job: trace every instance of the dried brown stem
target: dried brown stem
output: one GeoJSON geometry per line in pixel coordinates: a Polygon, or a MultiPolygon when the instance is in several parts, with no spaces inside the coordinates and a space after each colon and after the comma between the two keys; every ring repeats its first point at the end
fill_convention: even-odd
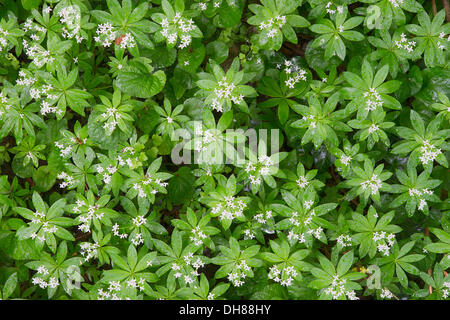
{"type": "MultiPolygon", "coordinates": [[[[432,294],[433,293],[433,289],[431,285],[429,285],[429,286],[428,290],[429,288],[429,293],[432,294]]],[[[431,276],[432,275],[432,271],[431,268],[429,268],[427,273],[431,276]]]]}
{"type": "Polygon", "coordinates": [[[299,46],[301,45],[297,45],[287,42],[286,41],[283,45],[282,49],[283,49],[288,52],[289,55],[305,56],[305,51],[299,46]]]}
{"type": "Polygon", "coordinates": [[[325,254],[328,259],[331,259],[331,254],[327,247],[325,246],[324,246],[321,248],[323,253],[325,254]]]}
{"type": "Polygon", "coordinates": [[[442,3],[446,13],[446,21],[449,22],[450,22],[450,5],[448,1],[449,0],[442,0],[442,3]]]}
{"type": "Polygon", "coordinates": [[[91,231],[90,231],[86,233],[84,233],[82,234],[76,237],[75,236],[75,241],[80,241],[88,239],[91,234],[91,231]]]}
{"type": "Polygon", "coordinates": [[[336,184],[338,183],[338,179],[335,172],[334,167],[334,165],[331,165],[331,174],[336,184]]]}

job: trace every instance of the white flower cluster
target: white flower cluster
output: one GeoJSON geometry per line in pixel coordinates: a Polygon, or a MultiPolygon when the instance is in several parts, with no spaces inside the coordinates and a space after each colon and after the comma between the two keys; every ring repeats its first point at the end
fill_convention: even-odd
{"type": "Polygon", "coordinates": [[[195,29],[196,27],[193,20],[191,19],[188,20],[182,17],[181,13],[177,12],[176,13],[172,21],[170,21],[166,18],[163,19],[161,23],[162,29],[161,33],[164,38],[166,38],[169,44],[175,44],[180,37],[180,42],[177,48],[183,49],[190,45],[192,37],[189,33],[195,29]],[[174,32],[170,32],[171,29],[174,32]]]}
{"type": "Polygon", "coordinates": [[[337,243],[343,247],[350,246],[351,246],[351,240],[352,240],[350,236],[349,235],[341,234],[337,239],[337,243]]]}
{"type": "Polygon", "coordinates": [[[382,107],[383,103],[382,99],[378,92],[374,89],[376,88],[370,88],[369,91],[364,93],[365,100],[366,104],[366,110],[369,111],[373,111],[378,107],[382,107]]]}
{"type": "Polygon", "coordinates": [[[218,85],[214,90],[215,96],[212,101],[212,106],[213,110],[217,110],[219,112],[223,112],[223,105],[227,99],[231,99],[232,102],[236,104],[242,104],[244,96],[243,95],[239,95],[235,93],[236,86],[232,83],[228,83],[225,76],[221,81],[218,81],[218,85]]]}
{"type": "Polygon", "coordinates": [[[133,186],[134,189],[138,191],[138,197],[142,197],[140,198],[146,197],[146,194],[143,188],[143,186],[150,186],[152,190],[150,192],[155,195],[158,193],[158,190],[154,189],[155,186],[165,187],[169,184],[166,182],[164,182],[159,179],[152,179],[149,174],[146,174],[144,178],[139,182],[141,183],[135,183],[133,186]]]}
{"type": "Polygon", "coordinates": [[[381,181],[376,174],[373,174],[371,178],[369,180],[361,182],[361,186],[363,190],[366,190],[368,186],[370,190],[372,195],[376,194],[381,186],[382,186],[382,182],[381,181]]]}
{"type": "Polygon", "coordinates": [[[245,231],[244,229],[244,239],[247,240],[251,240],[255,238],[255,236],[254,232],[250,229],[246,229],[245,231]]]}
{"type": "Polygon", "coordinates": [[[35,285],[39,285],[40,288],[44,289],[48,287],[52,288],[56,288],[59,284],[58,278],[54,277],[50,277],[49,281],[44,280],[45,277],[45,276],[49,275],[49,273],[48,269],[44,266],[39,266],[37,270],[37,274],[42,275],[44,278],[38,277],[34,277],[31,282],[35,285]]]}
{"type": "Polygon", "coordinates": [[[286,22],[286,16],[282,15],[282,16],[278,15],[274,18],[271,18],[266,21],[261,22],[259,26],[260,30],[269,30],[267,36],[270,38],[274,38],[286,22]]]}
{"type": "MultiPolygon", "coordinates": [[[[57,227],[55,225],[51,226],[50,227],[48,221],[44,221],[45,217],[45,214],[37,212],[34,213],[35,218],[30,222],[36,224],[41,224],[42,226],[42,230],[46,233],[52,234],[56,232],[57,231],[57,227]]],[[[45,241],[45,235],[39,236],[38,236],[36,232],[33,232],[29,237],[33,239],[37,238],[41,242],[45,241]]]]}
{"type": "Polygon", "coordinates": [[[8,43],[6,37],[9,33],[8,34],[8,30],[4,30],[4,29],[0,27],[0,51],[2,51],[6,47],[8,43]]]}
{"type": "Polygon", "coordinates": [[[317,124],[317,120],[314,115],[307,115],[309,116],[304,116],[301,118],[304,122],[305,121],[309,122],[309,128],[313,129],[316,128],[317,124]]]}
{"type": "Polygon", "coordinates": [[[246,278],[247,274],[251,269],[247,264],[245,260],[241,260],[240,263],[236,263],[234,272],[229,273],[228,275],[228,279],[235,287],[239,287],[243,285],[244,283],[244,279],[246,278]]]}
{"type": "Polygon", "coordinates": [[[400,49],[403,49],[409,52],[410,53],[414,51],[414,46],[415,48],[416,42],[414,41],[408,41],[405,34],[403,33],[399,36],[401,36],[401,39],[396,41],[394,41],[395,46],[400,49]]]}
{"type": "Polygon", "coordinates": [[[49,113],[55,113],[61,115],[63,111],[59,108],[50,106],[58,99],[58,96],[53,94],[49,93],[53,88],[51,85],[47,84],[40,87],[30,87],[38,80],[34,77],[28,76],[23,70],[19,70],[19,79],[16,80],[16,84],[30,88],[29,91],[31,97],[36,100],[43,99],[40,106],[40,112],[43,116],[49,113]]]}
{"type": "Polygon", "coordinates": [[[346,295],[348,299],[353,300],[359,300],[354,291],[354,290],[350,291],[346,291],[345,287],[346,279],[339,279],[339,275],[335,275],[332,283],[331,286],[326,289],[325,292],[327,295],[331,295],[333,299],[337,299],[342,296],[346,295]]]}
{"type": "Polygon", "coordinates": [[[16,84],[19,85],[30,87],[38,80],[36,78],[28,75],[22,70],[20,70],[18,76],[19,74],[19,78],[16,80],[16,84]]]}
{"type": "Polygon", "coordinates": [[[443,287],[444,287],[446,288],[442,290],[442,296],[445,300],[446,299],[450,296],[450,281],[447,281],[443,283],[443,287]]]}
{"type": "MultiPolygon", "coordinates": [[[[437,43],[437,47],[441,50],[444,50],[445,48],[445,47],[441,42],[441,41],[440,39],[437,43]]],[[[441,32],[439,36],[440,37],[438,38],[443,40],[446,36],[447,35],[443,32],[441,32]]],[[[447,41],[450,41],[450,34],[447,39],[447,41]]]]}
{"type": "Polygon", "coordinates": [[[90,260],[92,258],[96,256],[97,256],[97,249],[100,247],[98,243],[97,242],[93,243],[85,242],[80,244],[80,248],[81,248],[80,252],[86,262],[90,260]]]}
{"type": "Polygon", "coordinates": [[[120,44],[118,45],[123,49],[128,48],[132,48],[136,46],[136,42],[134,38],[131,34],[132,33],[126,33],[126,34],[121,36],[116,42],[116,44],[120,44]]]}
{"type": "MultiPolygon", "coordinates": [[[[45,214],[37,211],[33,213],[34,217],[31,221],[32,224],[38,224],[42,225],[42,230],[46,233],[54,233],[57,231],[57,227],[53,225],[54,226],[49,226],[49,224],[45,219],[45,214]]],[[[30,238],[33,239],[37,238],[41,242],[45,241],[45,235],[38,236],[36,232],[32,232],[34,233],[31,233],[30,238]]]]}
{"type": "Polygon", "coordinates": [[[379,130],[379,129],[378,125],[377,125],[373,123],[373,125],[372,123],[368,130],[369,133],[371,134],[379,130]]]}
{"type": "MultiPolygon", "coordinates": [[[[204,267],[204,264],[200,257],[197,257],[194,262],[193,259],[193,253],[189,253],[183,257],[184,260],[186,265],[192,265],[192,267],[196,270],[197,270],[204,267]]],[[[196,276],[197,276],[201,275],[197,273],[196,276]]]]}
{"type": "MultiPolygon", "coordinates": [[[[309,227],[312,222],[313,217],[316,215],[314,210],[311,210],[306,216],[302,216],[297,213],[299,212],[292,212],[289,221],[294,227],[306,227],[306,233],[313,236],[318,239],[320,239],[323,228],[319,227],[315,229],[311,227],[309,227]]],[[[297,240],[301,243],[305,243],[304,233],[300,234],[295,233],[291,230],[287,236],[289,240],[297,240]]],[[[304,206],[308,211],[312,207],[313,201],[304,201],[304,206]]]]}
{"type": "Polygon", "coordinates": [[[201,230],[199,226],[196,226],[196,227],[192,229],[192,235],[190,236],[190,240],[192,241],[198,246],[202,245],[205,238],[206,240],[207,236],[202,230],[201,230]]]}
{"type": "Polygon", "coordinates": [[[393,245],[395,241],[395,235],[391,233],[387,235],[385,231],[380,231],[382,232],[375,232],[374,231],[372,240],[376,243],[378,251],[383,253],[386,256],[390,254],[390,249],[393,245]]]}
{"type": "Polygon", "coordinates": [[[403,0],[389,0],[390,2],[393,6],[393,7],[398,8],[400,4],[403,4],[403,0]]]}
{"type": "Polygon", "coordinates": [[[137,282],[135,278],[132,278],[126,282],[127,286],[127,287],[138,288],[140,292],[144,290],[144,286],[145,280],[144,278],[140,278],[137,282]]]}
{"type": "Polygon", "coordinates": [[[79,145],[84,144],[87,142],[87,138],[82,139],[78,139],[74,137],[71,137],[67,139],[63,139],[64,142],[55,141],[55,145],[59,150],[59,155],[64,158],[71,157],[75,148],[79,145]]]}
{"type": "Polygon", "coordinates": [[[204,130],[202,129],[202,125],[199,121],[195,123],[194,133],[195,137],[194,142],[195,140],[194,150],[198,152],[202,152],[207,150],[208,145],[214,142],[216,142],[216,136],[214,135],[214,131],[208,129],[204,130]]]}
{"type": "Polygon", "coordinates": [[[51,85],[47,84],[48,85],[44,85],[39,88],[31,88],[30,90],[30,94],[32,98],[36,100],[38,99],[42,99],[42,101],[40,107],[40,112],[43,116],[49,113],[54,113],[58,115],[61,115],[64,111],[56,106],[52,107],[51,105],[55,102],[56,102],[59,96],[48,92],[54,89],[51,85]]]}
{"type": "Polygon", "coordinates": [[[266,155],[260,155],[256,163],[249,162],[246,167],[245,170],[248,175],[249,173],[249,178],[251,182],[251,184],[259,185],[261,183],[261,179],[258,175],[265,176],[269,175],[269,171],[271,166],[273,166],[273,161],[266,155]]]}
{"type": "MultiPolygon", "coordinates": [[[[308,201],[304,201],[304,207],[308,210],[311,208],[314,202],[313,200],[306,200],[308,201]]],[[[312,214],[313,215],[314,215],[313,211],[312,214]]]]}
{"type": "Polygon", "coordinates": [[[60,184],[60,188],[69,188],[73,187],[76,182],[77,182],[73,177],[69,175],[66,172],[62,172],[57,175],[58,180],[59,179],[65,180],[61,183],[60,184]]]}
{"type": "MultiPolygon", "coordinates": [[[[55,58],[51,56],[49,51],[43,49],[36,44],[31,45],[26,39],[23,39],[22,44],[26,54],[28,58],[33,60],[33,62],[39,69],[48,63],[53,63],[55,58]]],[[[47,29],[38,25],[34,23],[32,19],[28,18],[25,23],[23,29],[24,33],[34,31],[39,32],[44,35],[47,29]]],[[[38,41],[42,38],[36,33],[34,33],[29,36],[34,41],[38,41]]]]}
{"type": "Polygon", "coordinates": [[[43,222],[45,220],[40,220],[45,218],[45,214],[44,213],[40,213],[36,211],[34,214],[35,218],[32,219],[32,223],[34,223],[39,224],[43,222]]]}
{"type": "Polygon", "coordinates": [[[437,157],[438,155],[442,153],[441,149],[436,148],[436,147],[427,140],[425,140],[420,150],[421,154],[419,158],[422,163],[424,165],[434,161],[437,157]]]}
{"type": "Polygon", "coordinates": [[[290,286],[297,275],[298,274],[294,267],[292,266],[288,266],[284,268],[281,270],[275,265],[273,265],[269,270],[268,278],[272,280],[279,283],[283,286],[290,286]]]}
{"type": "MultiPolygon", "coordinates": [[[[315,229],[312,228],[307,230],[307,234],[313,235],[315,238],[320,239],[322,231],[323,231],[323,228],[321,227],[319,227],[315,229]]],[[[308,217],[307,221],[309,219],[308,217]]]]}
{"type": "Polygon", "coordinates": [[[121,155],[117,155],[117,162],[118,160],[120,166],[124,166],[127,165],[130,169],[134,169],[138,167],[140,163],[138,156],[135,155],[135,149],[132,147],[126,147],[122,149],[121,150],[121,155]]]}
{"type": "Polygon", "coordinates": [[[419,210],[423,210],[424,208],[427,204],[426,200],[421,196],[426,195],[432,195],[433,193],[433,191],[431,191],[425,188],[426,189],[419,190],[415,188],[411,188],[410,187],[409,192],[410,197],[416,197],[418,198],[420,202],[418,208],[419,210]]]}
{"type": "Polygon", "coordinates": [[[144,244],[144,240],[141,233],[136,233],[136,235],[131,240],[132,243],[136,246],[138,246],[142,244],[143,242],[144,244]]]}
{"type": "Polygon", "coordinates": [[[340,159],[341,163],[345,165],[346,166],[348,166],[350,162],[352,159],[352,157],[350,156],[346,156],[348,155],[343,154],[340,159]]]}
{"type": "Polygon", "coordinates": [[[304,243],[306,241],[304,235],[304,233],[300,234],[298,234],[291,230],[288,235],[287,238],[291,241],[299,241],[299,243],[304,243]]]}
{"type": "Polygon", "coordinates": [[[291,61],[289,60],[285,60],[284,64],[285,68],[284,70],[289,78],[285,81],[285,85],[290,88],[294,88],[297,83],[301,81],[305,81],[307,80],[306,76],[307,72],[303,69],[296,65],[291,61]]]}
{"type": "Polygon", "coordinates": [[[81,16],[79,6],[69,6],[63,8],[58,14],[60,18],[60,23],[65,25],[62,30],[62,34],[63,38],[71,39],[75,37],[77,43],[81,43],[84,38],[78,34],[81,28],[80,25],[81,16]]]}
{"type": "Polygon", "coordinates": [[[58,287],[59,283],[58,279],[55,277],[50,277],[49,281],[48,282],[43,279],[39,277],[36,277],[32,279],[33,286],[34,285],[39,285],[40,288],[44,289],[48,287],[53,288],[54,288],[58,287]]]}
{"type": "Polygon", "coordinates": [[[118,121],[121,117],[121,115],[115,107],[109,107],[101,116],[103,117],[105,122],[104,123],[103,128],[110,134],[113,132],[118,124],[118,121]]]}
{"type": "Polygon", "coordinates": [[[90,224],[93,218],[94,219],[101,219],[104,215],[104,213],[100,212],[98,212],[99,207],[97,204],[93,205],[89,205],[87,204],[82,200],[77,200],[76,205],[73,209],[74,213],[80,214],[79,219],[81,223],[78,227],[78,229],[86,233],[90,231],[90,224]]]}
{"type": "Polygon", "coordinates": [[[109,281],[109,286],[107,291],[105,291],[101,288],[98,289],[98,300],[121,300],[123,299],[118,296],[118,294],[121,290],[121,285],[120,281],[109,281]]]}
{"type": "Polygon", "coordinates": [[[121,239],[129,237],[127,236],[129,235],[125,233],[121,234],[119,232],[119,225],[116,223],[115,223],[112,228],[113,234],[114,236],[118,236],[121,239]]]}
{"type": "MultiPolygon", "coordinates": [[[[211,0],[205,0],[207,1],[198,3],[199,7],[200,7],[201,11],[205,11],[207,8],[207,6],[210,1],[211,0]]],[[[213,0],[213,5],[215,9],[220,7],[223,2],[223,0],[216,0],[218,1],[213,0]]],[[[236,1],[234,0],[227,0],[226,2],[229,7],[237,7],[236,1]]]]}
{"type": "Polygon", "coordinates": [[[237,217],[238,217],[242,216],[243,212],[243,211],[246,207],[248,205],[241,200],[237,200],[232,196],[227,196],[223,202],[219,203],[214,207],[212,209],[212,213],[216,215],[219,215],[219,219],[221,220],[226,219],[231,220],[237,217]]]}
{"type": "Polygon", "coordinates": [[[105,23],[103,24],[99,24],[96,31],[97,36],[94,37],[95,42],[101,43],[100,44],[104,47],[109,47],[116,38],[116,31],[115,31],[113,26],[109,23],[105,23]]]}
{"type": "MultiPolygon", "coordinates": [[[[34,31],[39,32],[44,34],[46,32],[46,28],[44,27],[38,26],[40,25],[35,24],[31,18],[28,18],[25,23],[23,27],[23,30],[25,33],[30,31],[30,32],[34,31]]],[[[37,41],[40,40],[40,36],[38,34],[34,33],[30,35],[30,37],[33,41],[37,41]]]]}
{"type": "Polygon", "coordinates": [[[60,151],[60,156],[63,157],[67,157],[71,156],[73,149],[72,150],[72,145],[68,144],[66,145],[57,141],[56,140],[55,145],[60,151]]]}
{"type": "Polygon", "coordinates": [[[331,1],[327,3],[325,7],[326,7],[326,12],[331,15],[331,14],[335,14],[337,11],[340,14],[342,14],[344,10],[344,7],[342,6],[334,6],[337,8],[333,9],[332,10],[333,1],[332,3],[331,1]]]}
{"type": "Polygon", "coordinates": [[[259,223],[264,224],[268,221],[266,220],[269,219],[273,217],[272,215],[272,211],[270,210],[268,210],[264,213],[260,213],[254,216],[253,219],[257,221],[259,223]]]}
{"type": "Polygon", "coordinates": [[[25,50],[25,52],[29,59],[33,60],[32,63],[33,63],[39,68],[40,68],[49,63],[53,63],[55,59],[50,53],[48,50],[45,50],[35,44],[31,46],[24,38],[23,42],[23,46],[25,50]]]}
{"type": "MultiPolygon", "coordinates": [[[[138,228],[142,225],[146,223],[146,219],[144,215],[141,215],[131,219],[135,227],[138,228]]],[[[136,246],[140,245],[141,244],[145,242],[141,233],[136,233],[136,234],[132,240],[131,238],[131,242],[136,246]]]]}
{"type": "MultiPolygon", "coordinates": [[[[136,228],[138,228],[147,222],[147,219],[142,215],[143,216],[138,216],[132,219],[133,223],[136,228]]],[[[144,238],[142,237],[142,233],[136,233],[136,234],[132,240],[131,238],[131,242],[136,246],[137,246],[144,243],[144,238]]]]}
{"type": "Polygon", "coordinates": [[[105,184],[109,184],[111,181],[112,175],[118,171],[119,167],[127,166],[132,169],[137,168],[140,164],[139,158],[135,155],[135,151],[133,147],[126,147],[121,150],[121,154],[117,156],[118,165],[104,165],[98,164],[96,167],[97,172],[102,176],[102,179],[105,184]]]}
{"type": "Polygon", "coordinates": [[[182,278],[186,284],[191,284],[195,282],[195,278],[199,276],[200,274],[197,270],[204,267],[204,263],[199,256],[194,262],[194,257],[192,252],[190,252],[183,257],[184,262],[184,266],[179,264],[175,263],[172,264],[172,270],[175,271],[174,276],[177,279],[181,279],[179,278],[184,277],[182,278]],[[186,267],[191,266],[195,269],[189,273],[187,272],[188,268],[186,267]],[[182,270],[185,274],[181,273],[182,270]]]}
{"type": "Polygon", "coordinates": [[[309,182],[305,176],[300,176],[299,179],[296,180],[297,185],[302,189],[306,188],[309,184],[309,182]]]}
{"type": "MultiPolygon", "coordinates": [[[[297,211],[291,213],[291,218],[290,216],[289,220],[293,226],[299,227],[301,225],[302,221],[301,216],[300,218],[297,211]]],[[[304,224],[307,225],[311,222],[311,218],[309,216],[306,220],[305,218],[304,224]]],[[[315,214],[313,210],[312,213],[313,216],[315,214]]]]}
{"type": "Polygon", "coordinates": [[[384,288],[382,289],[381,290],[380,297],[384,299],[392,299],[393,297],[393,295],[388,289],[384,288]]]}
{"type": "Polygon", "coordinates": [[[134,218],[132,218],[133,223],[136,227],[140,227],[142,225],[146,223],[146,217],[145,219],[144,215],[140,215],[142,216],[138,216],[134,218]]]}
{"type": "Polygon", "coordinates": [[[11,106],[8,102],[8,99],[6,95],[2,92],[0,92],[0,120],[4,113],[5,112],[11,108],[11,106]]]}
{"type": "Polygon", "coordinates": [[[105,168],[100,165],[97,165],[96,169],[99,174],[103,174],[102,179],[105,184],[109,184],[111,182],[111,178],[114,173],[118,170],[117,166],[115,166],[109,165],[105,168]]]}
{"type": "Polygon", "coordinates": [[[47,275],[49,274],[48,269],[44,266],[39,266],[37,270],[37,272],[38,274],[47,275]]]}

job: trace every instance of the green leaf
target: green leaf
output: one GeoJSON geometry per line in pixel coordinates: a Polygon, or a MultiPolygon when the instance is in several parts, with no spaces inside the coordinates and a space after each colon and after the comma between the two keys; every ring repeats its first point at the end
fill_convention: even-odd
{"type": "Polygon", "coordinates": [[[21,0],[22,5],[24,9],[29,10],[37,8],[41,3],[43,1],[39,0],[21,0]]]}
{"type": "Polygon", "coordinates": [[[6,281],[2,291],[3,291],[2,299],[6,300],[12,295],[14,291],[17,286],[18,282],[17,272],[14,272],[14,273],[10,275],[6,281]]]}
{"type": "Polygon", "coordinates": [[[341,258],[337,266],[337,270],[336,270],[338,275],[341,276],[343,275],[349,270],[353,263],[353,257],[354,259],[353,252],[354,251],[349,251],[341,258]]]}
{"type": "Polygon", "coordinates": [[[450,244],[442,243],[432,243],[425,246],[425,249],[436,253],[442,253],[446,254],[450,253],[450,244]]]}
{"type": "Polygon", "coordinates": [[[178,205],[186,203],[193,197],[195,189],[194,185],[195,178],[188,166],[184,166],[186,167],[182,167],[175,172],[174,177],[170,180],[167,188],[169,196],[173,204],[178,205]]]}
{"type": "Polygon", "coordinates": [[[122,92],[140,98],[149,98],[159,93],[164,87],[166,79],[165,73],[161,70],[152,73],[153,69],[149,64],[136,60],[131,60],[118,74],[115,84],[122,92]]]}
{"type": "Polygon", "coordinates": [[[411,110],[410,117],[413,128],[422,136],[426,135],[425,134],[425,126],[423,121],[419,114],[413,110],[411,110]]]}

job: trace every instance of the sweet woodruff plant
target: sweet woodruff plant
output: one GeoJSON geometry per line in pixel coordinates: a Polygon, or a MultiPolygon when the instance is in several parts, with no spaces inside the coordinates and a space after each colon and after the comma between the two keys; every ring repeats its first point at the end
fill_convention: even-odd
{"type": "Polygon", "coordinates": [[[0,2],[0,298],[5,299],[360,299],[450,299],[450,250],[449,155],[450,120],[448,52],[450,27],[450,1],[402,0],[106,0],[9,0],[0,2]]]}

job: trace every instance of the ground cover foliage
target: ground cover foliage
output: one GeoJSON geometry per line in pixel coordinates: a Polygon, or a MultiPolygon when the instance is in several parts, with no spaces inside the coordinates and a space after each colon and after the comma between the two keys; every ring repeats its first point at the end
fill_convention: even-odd
{"type": "Polygon", "coordinates": [[[448,55],[450,7],[447,0],[251,0],[122,0],[93,1],[81,0],[0,0],[0,298],[5,299],[388,299],[450,299],[450,282],[447,271],[450,267],[449,158],[450,115],[448,55]],[[238,162],[210,162],[212,153],[232,158],[239,145],[246,147],[238,162]],[[247,132],[256,132],[257,148],[252,150],[247,132]],[[195,155],[189,163],[176,161],[179,154],[195,155]]]}

